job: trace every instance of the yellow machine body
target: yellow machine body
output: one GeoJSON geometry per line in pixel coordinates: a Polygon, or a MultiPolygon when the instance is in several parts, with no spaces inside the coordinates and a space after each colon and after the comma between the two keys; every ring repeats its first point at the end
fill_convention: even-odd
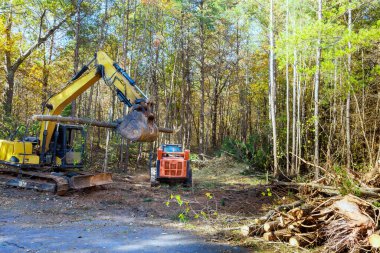
{"type": "Polygon", "coordinates": [[[9,163],[33,164],[39,165],[39,156],[33,154],[33,143],[29,142],[15,141],[0,140],[0,160],[9,163]]]}

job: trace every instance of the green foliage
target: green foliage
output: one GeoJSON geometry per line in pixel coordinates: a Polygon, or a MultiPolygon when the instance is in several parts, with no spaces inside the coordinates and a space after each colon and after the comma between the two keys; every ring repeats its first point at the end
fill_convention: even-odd
{"type": "Polygon", "coordinates": [[[199,219],[201,218],[205,220],[212,218],[214,218],[218,216],[217,208],[217,204],[215,200],[215,209],[211,208],[210,201],[214,199],[214,197],[212,193],[207,192],[206,194],[205,192],[206,201],[207,199],[206,204],[199,209],[194,209],[189,200],[184,200],[181,196],[177,194],[175,195],[171,194],[165,204],[168,207],[170,207],[171,203],[174,203],[180,207],[180,212],[176,215],[180,222],[187,222],[191,219],[199,219]]]}
{"type": "Polygon", "coordinates": [[[71,116],[72,106],[72,104],[68,104],[70,105],[67,105],[64,109],[61,114],[63,117],[67,117],[71,116]]]}
{"type": "Polygon", "coordinates": [[[262,192],[261,193],[262,196],[265,196],[272,197],[272,193],[270,188],[267,188],[266,191],[262,192]]]}
{"type": "Polygon", "coordinates": [[[32,136],[37,136],[39,133],[40,126],[39,122],[29,122],[28,125],[24,123],[21,123],[16,120],[12,118],[7,118],[9,119],[2,121],[4,122],[0,122],[0,138],[2,139],[6,139],[10,138],[13,140],[21,140],[25,137],[32,136]]]}
{"type": "Polygon", "coordinates": [[[334,170],[336,174],[336,179],[334,182],[339,189],[341,194],[343,195],[352,194],[359,196],[360,196],[360,188],[358,183],[353,179],[349,176],[346,170],[339,166],[334,166],[334,170]]]}
{"type": "Polygon", "coordinates": [[[199,155],[194,153],[190,153],[190,160],[195,161],[199,160],[199,155]]]}
{"type": "Polygon", "coordinates": [[[248,174],[254,173],[256,171],[265,171],[269,168],[271,159],[270,152],[270,146],[266,140],[264,136],[253,135],[255,136],[250,136],[246,142],[241,141],[230,138],[226,138],[223,143],[221,150],[226,153],[232,155],[236,159],[241,162],[245,163],[249,165],[249,169],[247,169],[245,173],[248,174]]]}

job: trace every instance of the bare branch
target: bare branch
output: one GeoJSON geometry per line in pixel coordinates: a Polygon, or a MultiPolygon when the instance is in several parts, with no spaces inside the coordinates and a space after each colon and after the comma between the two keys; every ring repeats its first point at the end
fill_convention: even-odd
{"type": "Polygon", "coordinates": [[[42,14],[40,18],[40,19],[39,34],[38,39],[40,39],[42,34],[43,19],[44,19],[46,13],[46,9],[45,9],[42,14]]]}
{"type": "Polygon", "coordinates": [[[29,55],[33,52],[42,44],[57,30],[67,21],[69,17],[70,17],[75,13],[72,13],[69,15],[58,23],[58,24],[51,28],[43,37],[39,37],[37,41],[27,50],[26,49],[25,53],[20,56],[11,67],[13,71],[17,70],[17,69],[29,55]]]}

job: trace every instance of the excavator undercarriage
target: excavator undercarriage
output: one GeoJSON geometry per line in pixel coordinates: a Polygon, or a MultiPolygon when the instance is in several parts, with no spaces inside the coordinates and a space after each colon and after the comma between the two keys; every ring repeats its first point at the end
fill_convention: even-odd
{"type": "Polygon", "coordinates": [[[24,169],[5,164],[0,164],[0,184],[16,187],[41,191],[51,192],[59,195],[63,195],[70,190],[78,190],[112,183],[112,173],[85,173],[72,170],[70,171],[54,171],[50,168],[32,168],[24,169]]]}

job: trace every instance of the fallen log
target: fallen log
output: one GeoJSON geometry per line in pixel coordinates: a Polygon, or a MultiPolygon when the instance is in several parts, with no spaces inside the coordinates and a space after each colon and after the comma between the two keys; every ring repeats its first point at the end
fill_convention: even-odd
{"type": "Polygon", "coordinates": [[[276,212],[280,212],[283,211],[285,212],[297,207],[301,206],[304,202],[303,200],[299,200],[288,204],[281,205],[272,210],[270,210],[263,216],[259,218],[255,219],[255,224],[263,224],[273,216],[276,212]]]}
{"type": "Polygon", "coordinates": [[[281,221],[276,220],[274,221],[266,222],[263,227],[264,227],[264,231],[268,232],[273,231],[284,228],[284,226],[281,221]]]}
{"type": "Polygon", "coordinates": [[[244,237],[251,236],[260,236],[265,232],[262,226],[256,225],[245,225],[240,228],[240,231],[241,235],[246,236],[244,237]]]}
{"type": "Polygon", "coordinates": [[[316,240],[317,239],[317,235],[314,233],[309,233],[311,234],[296,235],[292,236],[289,240],[289,244],[296,247],[304,247],[312,245],[316,240]]]}
{"type": "Polygon", "coordinates": [[[299,228],[299,224],[291,224],[289,225],[288,225],[287,229],[292,232],[297,233],[301,233],[300,229],[299,228]]]}
{"type": "Polygon", "coordinates": [[[266,241],[275,241],[276,237],[275,237],[273,232],[267,232],[263,234],[263,239],[266,241]]]}
{"type": "Polygon", "coordinates": [[[287,241],[292,237],[292,233],[286,229],[281,229],[279,230],[267,232],[263,234],[263,239],[267,241],[287,241]]]}
{"type": "MultiPolygon", "coordinates": [[[[340,192],[338,188],[332,186],[328,186],[315,183],[302,183],[288,182],[276,181],[275,180],[274,185],[280,186],[293,187],[298,188],[303,186],[305,187],[309,187],[315,189],[317,189],[332,196],[340,195],[340,192]]],[[[366,196],[373,197],[380,197],[380,188],[375,188],[359,187],[358,190],[361,194],[366,196]]]]}
{"type": "Polygon", "coordinates": [[[240,229],[240,231],[241,235],[245,236],[249,236],[253,235],[253,233],[256,227],[255,226],[251,226],[245,225],[247,226],[242,226],[240,229]]]}
{"type": "Polygon", "coordinates": [[[94,126],[115,129],[118,125],[118,123],[110,122],[105,122],[91,119],[72,117],[51,116],[49,115],[33,115],[31,120],[44,121],[50,121],[54,122],[67,123],[80,124],[94,126]]]}
{"type": "MultiPolygon", "coordinates": [[[[33,120],[42,121],[48,121],[64,123],[68,123],[86,125],[115,129],[119,126],[120,122],[108,122],[100,121],[92,119],[85,118],[69,117],[56,116],[46,115],[33,115],[32,118],[33,120]]],[[[170,133],[170,134],[178,132],[178,130],[176,129],[171,129],[162,127],[158,127],[158,131],[164,133],[170,133]]]]}
{"type": "Polygon", "coordinates": [[[299,200],[288,204],[281,205],[275,208],[276,211],[285,211],[285,212],[300,206],[305,203],[304,202],[303,200],[299,200]]]}

